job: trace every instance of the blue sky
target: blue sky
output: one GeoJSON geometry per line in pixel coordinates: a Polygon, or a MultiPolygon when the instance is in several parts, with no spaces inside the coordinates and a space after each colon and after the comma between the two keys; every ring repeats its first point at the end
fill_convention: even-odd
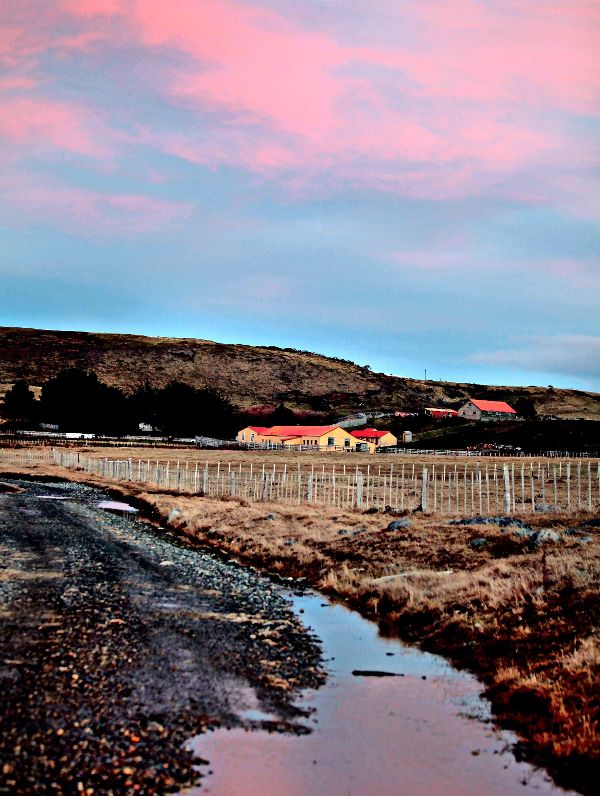
{"type": "Polygon", "coordinates": [[[2,325],[194,337],[315,350],[399,375],[500,384],[542,384],[600,390],[598,175],[598,7],[584,0],[566,3],[459,0],[406,4],[378,0],[365,4],[174,0],[168,6],[144,0],[65,0],[55,3],[6,1],[0,16],[0,308],[2,325]]]}

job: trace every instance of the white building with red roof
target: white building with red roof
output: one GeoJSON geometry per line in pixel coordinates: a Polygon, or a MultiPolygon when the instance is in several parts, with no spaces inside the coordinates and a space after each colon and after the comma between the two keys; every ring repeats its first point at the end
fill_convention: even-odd
{"type": "Polygon", "coordinates": [[[475,420],[485,420],[512,419],[517,416],[517,412],[507,403],[503,401],[499,401],[471,399],[458,410],[458,415],[464,419],[475,420]]]}

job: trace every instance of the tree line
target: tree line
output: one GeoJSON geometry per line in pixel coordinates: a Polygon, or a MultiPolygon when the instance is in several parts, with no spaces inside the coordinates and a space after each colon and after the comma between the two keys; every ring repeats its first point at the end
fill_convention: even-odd
{"type": "Polygon", "coordinates": [[[320,424],[330,421],[322,413],[306,412],[298,413],[282,404],[269,411],[239,411],[226,396],[214,388],[197,388],[179,381],[171,381],[166,387],[156,388],[147,383],[129,393],[103,383],[94,371],[68,367],[43,383],[38,399],[27,380],[21,379],[14,383],[4,397],[3,413],[12,428],[37,428],[42,424],[57,426],[62,431],[114,435],[139,434],[141,424],[147,425],[157,432],[169,436],[192,436],[197,435],[228,439],[233,438],[239,429],[249,425],[269,426],[299,423],[320,424]]]}
{"type": "Polygon", "coordinates": [[[61,431],[118,435],[139,433],[141,423],[170,436],[203,435],[227,438],[231,436],[237,425],[237,412],[229,400],[213,388],[196,388],[181,382],[173,381],[163,388],[154,388],[148,383],[128,394],[115,387],[103,384],[95,372],[70,367],[49,379],[42,385],[40,397],[36,398],[28,382],[22,379],[16,382],[4,397],[4,414],[12,426],[30,428],[45,424],[58,426],[61,431]]]}

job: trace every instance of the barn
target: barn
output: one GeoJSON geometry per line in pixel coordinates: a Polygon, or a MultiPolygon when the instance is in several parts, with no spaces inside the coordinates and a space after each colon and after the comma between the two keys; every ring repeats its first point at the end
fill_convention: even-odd
{"type": "Polygon", "coordinates": [[[507,403],[503,401],[496,401],[475,399],[471,399],[458,410],[458,414],[461,418],[472,420],[502,420],[513,419],[517,416],[517,412],[507,403]]]}

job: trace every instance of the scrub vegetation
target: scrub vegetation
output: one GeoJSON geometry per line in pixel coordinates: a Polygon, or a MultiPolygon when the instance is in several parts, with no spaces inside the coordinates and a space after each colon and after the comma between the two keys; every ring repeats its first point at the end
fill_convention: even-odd
{"type": "MultiPolygon", "coordinates": [[[[491,524],[462,524],[418,514],[401,516],[382,512],[360,512],[313,506],[254,503],[237,498],[208,499],[120,482],[119,489],[133,499],[156,521],[168,524],[192,545],[210,545],[264,571],[303,581],[345,601],[379,623],[383,631],[447,656],[456,664],[473,670],[484,682],[499,723],[518,732],[520,752],[534,762],[546,766],[560,784],[592,794],[600,772],[599,704],[600,642],[599,629],[600,521],[588,513],[577,515],[519,515],[491,524]]],[[[107,486],[107,481],[87,473],[33,465],[25,470],[32,475],[51,475],[107,486]]]]}

